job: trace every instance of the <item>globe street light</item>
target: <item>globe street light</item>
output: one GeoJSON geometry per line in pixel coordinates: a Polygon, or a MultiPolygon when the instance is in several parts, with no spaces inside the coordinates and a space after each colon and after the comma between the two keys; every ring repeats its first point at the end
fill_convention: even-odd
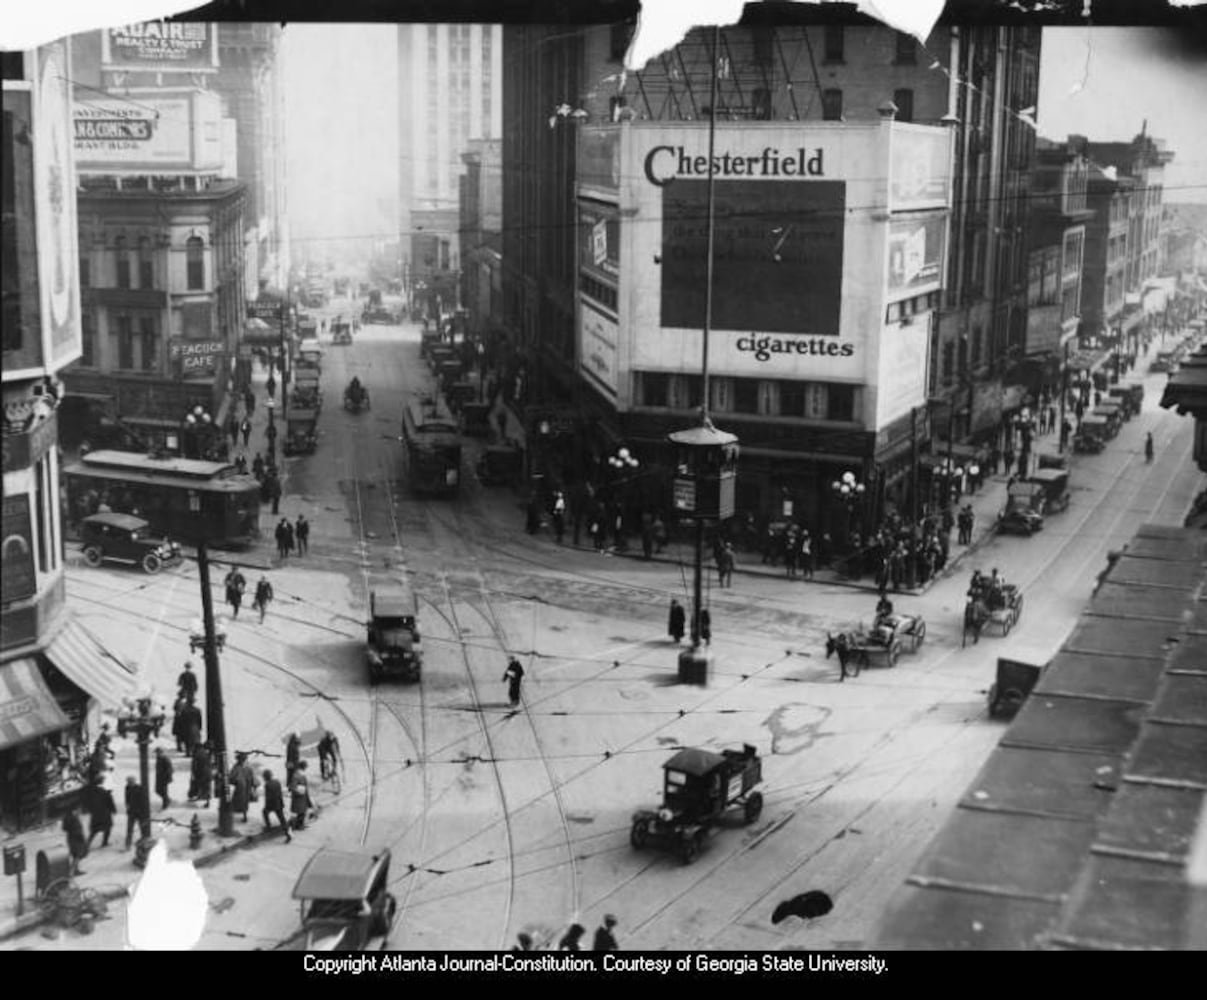
{"type": "Polygon", "coordinates": [[[853,472],[848,471],[843,474],[841,478],[831,483],[831,491],[838,502],[843,505],[846,511],[846,532],[849,543],[852,532],[851,523],[856,509],[861,508],[866,492],[865,484],[857,480],[853,472]]]}
{"type": "Polygon", "coordinates": [[[125,699],[117,717],[118,732],[120,736],[134,735],[137,740],[139,756],[142,808],[140,824],[140,839],[137,846],[134,862],[137,867],[144,867],[154,842],[151,836],[150,811],[149,745],[152,737],[157,737],[165,721],[166,711],[150,692],[145,692],[135,699],[125,699]]]}

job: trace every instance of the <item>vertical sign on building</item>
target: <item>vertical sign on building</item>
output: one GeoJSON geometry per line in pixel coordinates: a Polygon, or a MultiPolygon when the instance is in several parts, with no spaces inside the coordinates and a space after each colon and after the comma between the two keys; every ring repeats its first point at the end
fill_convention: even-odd
{"type": "Polygon", "coordinates": [[[36,578],[33,553],[32,522],[29,496],[24,493],[3,498],[2,530],[3,539],[0,551],[0,602],[6,605],[12,602],[29,598],[36,592],[36,578]]]}

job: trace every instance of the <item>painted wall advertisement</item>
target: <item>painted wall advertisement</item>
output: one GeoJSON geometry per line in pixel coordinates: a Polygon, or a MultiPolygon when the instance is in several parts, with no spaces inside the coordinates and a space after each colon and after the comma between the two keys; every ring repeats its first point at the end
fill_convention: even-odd
{"type": "Polygon", "coordinates": [[[578,185],[616,191],[620,182],[620,128],[598,129],[584,128],[579,130],[577,176],[578,185]]]}
{"type": "Polygon", "coordinates": [[[70,133],[71,119],[70,74],[66,43],[58,42],[38,49],[37,103],[35,107],[36,136],[40,125],[41,142],[35,145],[35,193],[37,209],[39,280],[42,302],[42,319],[48,363],[56,368],[79,358],[82,344],[79,329],[80,301],[78,273],[78,232],[75,190],[75,171],[70,133]]]}
{"type": "Polygon", "coordinates": [[[950,181],[950,161],[951,133],[928,127],[913,128],[908,125],[895,125],[893,129],[890,163],[890,211],[947,206],[950,181]]]}
{"type": "MultiPolygon", "coordinates": [[[[824,180],[717,180],[714,184],[714,229],[712,303],[712,328],[835,337],[839,334],[845,216],[845,182],[824,180]]],[[[661,326],[700,329],[705,321],[705,297],[702,292],[707,280],[707,180],[677,178],[662,190],[661,326]]]]}
{"type": "Polygon", "coordinates": [[[169,341],[169,359],[176,376],[185,380],[214,378],[225,354],[225,346],[222,341],[186,341],[174,338],[169,341]]]}
{"type": "Polygon", "coordinates": [[[13,601],[27,599],[36,592],[36,577],[33,553],[32,522],[29,496],[24,493],[3,498],[2,528],[3,532],[2,557],[0,564],[0,580],[2,584],[2,602],[6,605],[13,601]]]}
{"type": "Polygon", "coordinates": [[[929,213],[893,219],[889,229],[888,274],[888,290],[890,297],[915,295],[938,288],[941,280],[946,224],[945,213],[929,213]]]}
{"type": "Polygon", "coordinates": [[[223,156],[222,125],[216,94],[183,94],[169,97],[139,97],[138,101],[99,97],[75,102],[74,111],[75,160],[83,168],[101,165],[156,169],[169,167],[202,169],[221,166],[223,156]]]}
{"type": "Polygon", "coordinates": [[[580,300],[580,347],[581,369],[595,384],[613,398],[618,395],[618,368],[617,349],[619,330],[616,322],[580,300]]]}
{"type": "Polygon", "coordinates": [[[102,67],[107,70],[160,71],[169,70],[203,72],[216,70],[218,66],[217,25],[212,23],[151,21],[107,29],[102,32],[102,67]]]}

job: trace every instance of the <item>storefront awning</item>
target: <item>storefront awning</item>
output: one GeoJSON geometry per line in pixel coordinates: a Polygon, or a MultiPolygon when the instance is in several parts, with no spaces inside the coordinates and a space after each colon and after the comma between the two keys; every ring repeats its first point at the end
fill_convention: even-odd
{"type": "Polygon", "coordinates": [[[0,664],[0,751],[49,732],[59,731],[70,725],[70,721],[61,710],[42,677],[34,660],[27,658],[0,664]]]}
{"type": "Polygon", "coordinates": [[[71,620],[61,629],[56,637],[42,652],[65,676],[106,708],[118,708],[125,699],[135,696],[137,687],[137,671],[119,659],[102,645],[100,641],[76,621],[71,620]]]}

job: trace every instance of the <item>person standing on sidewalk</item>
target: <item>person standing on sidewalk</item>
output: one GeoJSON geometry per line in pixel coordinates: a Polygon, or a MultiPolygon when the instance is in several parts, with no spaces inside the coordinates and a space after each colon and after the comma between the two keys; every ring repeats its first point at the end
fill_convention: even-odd
{"type": "MultiPolygon", "coordinates": [[[[244,391],[245,415],[245,422],[249,423],[251,415],[254,413],[255,405],[255,395],[253,390],[250,386],[244,391]]],[[[250,433],[250,428],[249,426],[245,433],[250,433]]],[[[246,444],[246,436],[245,438],[245,446],[246,444]]]]}
{"type": "Polygon", "coordinates": [[[685,609],[676,599],[672,598],[668,618],[668,633],[677,645],[680,642],[685,632],[686,614],[685,609]]]}
{"type": "Polygon", "coordinates": [[[1153,462],[1155,450],[1152,433],[1148,432],[1146,436],[1145,447],[1145,452],[1146,462],[1150,464],[1153,462]]]}
{"type": "Polygon", "coordinates": [[[61,825],[65,835],[70,859],[71,875],[76,876],[84,874],[78,863],[88,854],[88,841],[84,833],[83,826],[75,806],[70,806],[64,816],[61,825]]]}
{"type": "Polygon", "coordinates": [[[264,787],[264,801],[263,818],[265,830],[271,830],[273,826],[271,820],[272,816],[276,816],[285,832],[285,839],[287,843],[292,840],[289,824],[286,819],[284,811],[283,790],[280,780],[274,777],[272,771],[267,769],[262,772],[264,787]]]}
{"type": "Polygon", "coordinates": [[[604,916],[603,923],[595,931],[592,950],[597,951],[618,951],[618,945],[612,929],[618,924],[615,916],[609,914],[604,916]]]}
{"type": "Polygon", "coordinates": [[[157,747],[155,765],[155,792],[161,799],[161,808],[166,809],[172,804],[169,794],[170,785],[174,774],[174,767],[163,747],[157,747]]]}
{"type": "Polygon", "coordinates": [[[232,448],[237,446],[240,427],[239,419],[232,413],[228,421],[227,429],[231,439],[232,448]]]}
{"type": "Polygon", "coordinates": [[[250,419],[250,408],[247,416],[245,416],[239,426],[239,430],[242,434],[244,448],[248,447],[250,435],[252,431],[252,425],[250,419]]]}
{"type": "Polygon", "coordinates": [[[255,798],[257,783],[255,776],[248,764],[248,754],[240,751],[236,756],[235,764],[228,775],[228,779],[232,789],[231,800],[231,812],[242,814],[242,821],[247,822],[250,802],[255,798]]]}
{"type": "Polygon", "coordinates": [[[717,569],[719,586],[723,588],[731,587],[735,561],[731,543],[725,542],[717,554],[717,569]]]}
{"type": "Polygon", "coordinates": [[[198,682],[197,677],[193,672],[191,661],[186,661],[177,682],[179,695],[186,699],[195,698],[198,691],[198,682]]]}
{"type": "Polygon", "coordinates": [[[111,772],[107,771],[98,782],[89,787],[90,796],[89,813],[90,819],[87,845],[90,850],[93,841],[98,834],[102,835],[102,847],[108,847],[117,807],[112,792],[112,783],[111,772]]]}
{"type": "Polygon", "coordinates": [[[299,735],[295,732],[290,734],[286,744],[286,784],[291,786],[293,775],[301,761],[301,745],[299,735]]]}
{"type": "Polygon", "coordinates": [[[303,515],[299,513],[295,527],[295,535],[297,543],[298,554],[303,555],[307,554],[310,529],[309,523],[303,515]]]}
{"type": "Polygon", "coordinates": [[[311,800],[306,772],[307,765],[305,761],[299,761],[290,782],[291,802],[291,811],[293,815],[293,825],[296,830],[305,830],[307,816],[311,810],[311,800]]]}
{"type": "Polygon", "coordinates": [[[144,818],[144,791],[142,786],[134,776],[128,776],[124,794],[124,803],[127,817],[125,850],[129,850],[133,844],[135,832],[141,829],[141,824],[144,818]]]}
{"type": "Polygon", "coordinates": [[[271,369],[266,384],[266,389],[269,399],[275,399],[276,383],[275,376],[272,374],[271,369]]]}

